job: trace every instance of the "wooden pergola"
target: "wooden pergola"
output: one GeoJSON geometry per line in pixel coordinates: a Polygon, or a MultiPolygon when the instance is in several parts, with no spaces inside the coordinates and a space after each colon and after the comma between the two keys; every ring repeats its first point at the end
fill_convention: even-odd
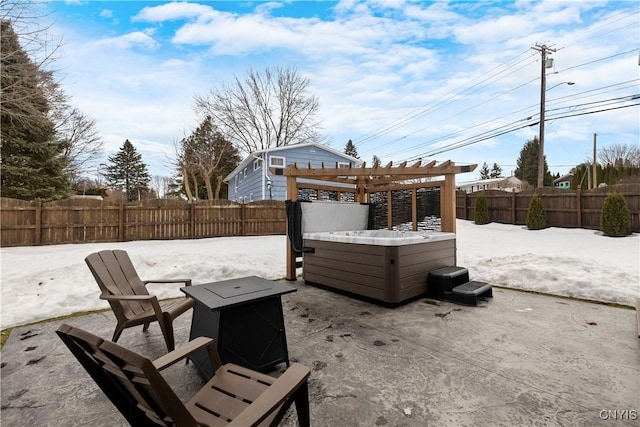
{"type": "MultiPolygon", "coordinates": [[[[354,193],[356,203],[369,203],[371,193],[412,189],[412,216],[414,232],[417,224],[417,188],[440,187],[441,231],[456,233],[456,207],[455,174],[470,172],[476,169],[478,164],[457,166],[451,160],[437,164],[433,161],[424,165],[419,161],[409,166],[404,162],[394,167],[390,161],[385,167],[367,167],[364,162],[361,167],[327,167],[323,164],[318,168],[313,168],[310,163],[305,167],[297,164],[291,165],[284,169],[270,169],[274,175],[282,175],[287,177],[287,198],[292,201],[297,201],[300,187],[312,189],[354,193]],[[308,179],[341,185],[301,183],[297,179],[308,179]],[[430,180],[421,181],[426,178],[430,180]]],[[[286,280],[296,280],[296,251],[288,244],[287,251],[287,263],[286,280]]],[[[392,207],[390,202],[387,209],[388,227],[391,229],[392,207]]]]}

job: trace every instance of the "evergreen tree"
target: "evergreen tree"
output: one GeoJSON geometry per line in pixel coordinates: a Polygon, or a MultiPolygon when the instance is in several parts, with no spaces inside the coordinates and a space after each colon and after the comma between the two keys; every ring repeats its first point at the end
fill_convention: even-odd
{"type": "Polygon", "coordinates": [[[547,227],[546,216],[542,200],[537,193],[534,193],[529,205],[526,221],[527,228],[531,230],[538,230],[543,229],[547,227]]]}
{"type": "Polygon", "coordinates": [[[347,141],[347,143],[344,150],[344,153],[351,156],[359,159],[357,150],[351,139],[347,141]]]}
{"type": "Polygon", "coordinates": [[[107,158],[111,164],[106,167],[105,174],[107,181],[111,187],[118,188],[126,192],[127,201],[132,201],[139,200],[146,197],[150,190],[149,183],[151,179],[146,165],[142,160],[142,158],[130,141],[126,139],[119,151],[114,155],[107,158]]]}
{"type": "Polygon", "coordinates": [[[631,234],[632,229],[631,218],[631,213],[622,194],[616,193],[612,193],[607,195],[603,203],[601,211],[601,230],[605,235],[613,237],[623,237],[631,234]]]}
{"type": "Polygon", "coordinates": [[[476,199],[475,204],[474,220],[475,224],[480,225],[488,224],[490,221],[488,206],[486,197],[484,194],[480,194],[476,199]]]}
{"type": "Polygon", "coordinates": [[[502,177],[502,169],[498,164],[494,162],[490,172],[490,178],[498,178],[502,177]]]}
{"type": "MultiPolygon", "coordinates": [[[[535,136],[533,139],[526,142],[517,161],[517,166],[514,175],[518,178],[525,181],[534,186],[537,185],[539,140],[535,136]]],[[[544,164],[544,185],[549,186],[552,184],[553,180],[548,168],[548,166],[545,155],[544,164]]]]}
{"type": "Polygon", "coordinates": [[[490,171],[488,166],[486,162],[484,162],[480,170],[480,178],[481,180],[485,180],[490,178],[490,171]]]}
{"type": "Polygon", "coordinates": [[[67,196],[70,190],[67,177],[63,174],[64,162],[62,155],[62,147],[54,142],[55,132],[54,124],[47,116],[49,109],[49,104],[42,88],[42,78],[45,76],[31,60],[19,44],[18,38],[9,22],[1,21],[1,70],[0,77],[2,94],[0,134],[2,147],[1,187],[3,196],[28,200],[36,198],[49,199],[57,199],[67,196]]]}

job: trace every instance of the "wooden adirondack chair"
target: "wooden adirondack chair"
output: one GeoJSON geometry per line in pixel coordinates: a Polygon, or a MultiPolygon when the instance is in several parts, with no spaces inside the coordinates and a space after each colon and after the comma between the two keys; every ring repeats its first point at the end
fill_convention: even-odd
{"type": "Polygon", "coordinates": [[[63,324],[56,332],[112,402],[132,426],[197,426],[201,425],[218,426],[274,426],[278,424],[291,404],[295,403],[299,425],[305,427],[310,425],[307,381],[311,370],[295,362],[278,379],[232,364],[222,365],[214,342],[210,338],[200,337],[154,361],[140,355],[114,343],[106,341],[79,328],[63,324]],[[183,403],[162,376],[160,371],[174,364],[200,348],[207,348],[215,374],[188,402],[183,403]]]}
{"type": "Polygon", "coordinates": [[[108,301],[117,319],[117,323],[112,340],[116,343],[125,328],[144,324],[143,331],[147,330],[151,322],[158,321],[164,337],[168,350],[172,351],[175,347],[174,341],[173,324],[174,319],[194,306],[194,301],[188,297],[159,302],[156,296],[149,294],[145,285],[149,283],[184,283],[186,287],[191,285],[191,279],[149,280],[141,281],[126,251],[120,250],[105,250],[86,256],[85,261],[102,291],[100,298],[108,301]]]}

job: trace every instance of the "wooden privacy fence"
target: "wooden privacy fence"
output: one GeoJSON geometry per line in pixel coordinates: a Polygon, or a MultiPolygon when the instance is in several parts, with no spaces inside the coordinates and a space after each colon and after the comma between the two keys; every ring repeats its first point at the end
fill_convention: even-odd
{"type": "MultiPolygon", "coordinates": [[[[286,234],[286,217],[284,201],[261,201],[243,204],[225,200],[191,203],[175,200],[150,200],[125,204],[89,199],[70,199],[46,203],[0,198],[0,245],[4,247],[76,243],[184,239],[230,236],[246,236],[286,234]]],[[[574,191],[545,188],[539,195],[542,199],[546,213],[548,225],[552,227],[599,229],[602,203],[609,192],[618,192],[624,195],[632,216],[632,230],[640,233],[640,186],[634,185],[615,186],[587,191],[574,191]]],[[[456,196],[456,215],[458,219],[474,220],[476,199],[481,193],[487,197],[490,221],[524,226],[533,191],[514,193],[491,190],[467,194],[459,191],[456,196]]],[[[439,202],[437,193],[419,197],[418,213],[421,217],[439,211],[431,204],[439,202]]],[[[409,210],[405,205],[395,208],[395,215],[409,210]]],[[[404,216],[392,223],[408,221],[404,216]]],[[[394,195],[394,205],[399,203],[394,195]]]]}
{"type": "Polygon", "coordinates": [[[209,202],[189,203],[177,200],[151,200],[129,203],[117,203],[88,199],[71,199],[44,203],[0,198],[1,245],[5,247],[75,243],[204,238],[212,237],[286,234],[286,215],[283,201],[262,201],[245,204],[224,200],[209,202]]]}
{"type": "Polygon", "coordinates": [[[548,227],[600,229],[600,222],[601,210],[604,200],[609,193],[616,192],[623,195],[631,212],[632,232],[640,232],[640,187],[637,183],[611,186],[587,191],[547,188],[516,193],[492,190],[470,193],[458,192],[456,201],[457,209],[456,215],[458,219],[474,220],[475,212],[475,203],[478,196],[482,194],[486,195],[490,221],[500,223],[520,225],[525,225],[529,204],[533,195],[536,191],[542,200],[548,227]]]}

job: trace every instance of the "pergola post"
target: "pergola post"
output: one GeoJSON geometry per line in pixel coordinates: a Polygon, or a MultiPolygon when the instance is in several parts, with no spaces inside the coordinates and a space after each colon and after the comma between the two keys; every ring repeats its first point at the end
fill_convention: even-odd
{"type": "Polygon", "coordinates": [[[451,173],[446,173],[444,183],[440,192],[441,201],[440,199],[441,207],[441,232],[449,232],[456,233],[456,210],[455,187],[455,174],[451,173]]]}
{"type": "MultiPolygon", "coordinates": [[[[288,222],[289,220],[287,217],[287,234],[286,245],[287,245],[286,252],[286,272],[285,276],[286,280],[293,281],[297,280],[296,267],[296,253],[292,246],[288,234],[289,226],[288,222]]],[[[295,176],[287,176],[287,198],[293,202],[298,201],[298,191],[297,180],[295,176]]]]}

